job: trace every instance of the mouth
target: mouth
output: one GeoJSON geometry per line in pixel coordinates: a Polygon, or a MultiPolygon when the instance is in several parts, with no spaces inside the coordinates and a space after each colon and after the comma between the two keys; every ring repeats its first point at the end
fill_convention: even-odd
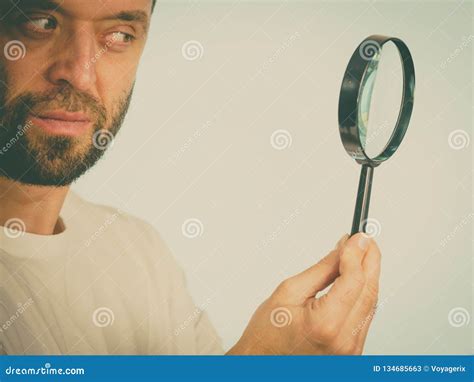
{"type": "Polygon", "coordinates": [[[91,120],[85,113],[79,112],[68,112],[57,110],[59,111],[53,111],[43,112],[32,115],[30,119],[32,124],[40,128],[47,133],[52,135],[75,136],[81,135],[88,130],[92,124],[91,120]]]}

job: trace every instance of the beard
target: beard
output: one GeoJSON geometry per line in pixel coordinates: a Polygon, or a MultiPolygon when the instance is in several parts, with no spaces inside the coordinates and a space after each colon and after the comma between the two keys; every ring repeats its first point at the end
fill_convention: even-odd
{"type": "Polygon", "coordinates": [[[49,91],[38,93],[26,92],[19,95],[7,104],[8,80],[5,70],[0,63],[0,176],[26,184],[59,187],[69,185],[89,170],[103,155],[120,129],[130,104],[133,88],[118,101],[116,109],[108,122],[106,109],[99,100],[90,95],[76,90],[68,83],[49,91]],[[42,111],[59,110],[70,112],[82,112],[87,113],[93,123],[93,127],[83,134],[73,137],[47,134],[32,124],[27,117],[31,115],[40,115],[42,111]]]}

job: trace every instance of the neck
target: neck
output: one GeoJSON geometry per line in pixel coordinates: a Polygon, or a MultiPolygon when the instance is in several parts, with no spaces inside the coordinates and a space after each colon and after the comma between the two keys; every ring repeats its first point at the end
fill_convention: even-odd
{"type": "Polygon", "coordinates": [[[64,228],[59,216],[63,204],[66,196],[69,190],[69,186],[59,187],[50,187],[30,185],[23,184],[0,176],[0,225],[5,226],[9,219],[16,219],[21,221],[24,226],[26,232],[42,235],[50,235],[60,233],[64,228]]]}

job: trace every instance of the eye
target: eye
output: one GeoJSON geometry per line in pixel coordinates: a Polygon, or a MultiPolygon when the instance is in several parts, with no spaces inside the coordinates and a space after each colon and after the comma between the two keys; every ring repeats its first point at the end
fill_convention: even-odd
{"type": "Polygon", "coordinates": [[[47,34],[53,32],[57,27],[57,21],[53,17],[39,16],[36,17],[34,16],[27,19],[25,19],[20,22],[20,26],[26,31],[38,34],[47,34]]]}
{"type": "Polygon", "coordinates": [[[107,40],[108,44],[112,45],[114,44],[118,45],[122,45],[122,46],[131,44],[136,38],[134,35],[127,33],[119,31],[115,31],[117,32],[113,32],[108,35],[107,36],[107,40]]]}

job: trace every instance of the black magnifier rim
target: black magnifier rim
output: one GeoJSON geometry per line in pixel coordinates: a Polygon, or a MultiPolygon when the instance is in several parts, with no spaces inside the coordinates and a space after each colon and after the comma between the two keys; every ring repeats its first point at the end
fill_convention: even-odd
{"type": "Polygon", "coordinates": [[[339,130],[342,142],[348,154],[360,164],[367,164],[374,167],[386,160],[396,151],[407,131],[413,108],[415,83],[415,71],[412,57],[408,48],[404,42],[398,38],[379,35],[371,35],[361,42],[351,57],[345,72],[340,91],[338,115],[339,123],[339,130]],[[361,92],[362,82],[372,59],[363,56],[360,51],[364,47],[370,44],[377,49],[382,49],[383,45],[391,40],[397,48],[401,59],[403,74],[403,90],[400,108],[396,124],[388,141],[381,153],[374,157],[369,157],[365,151],[360,138],[358,124],[358,103],[361,92]]]}

